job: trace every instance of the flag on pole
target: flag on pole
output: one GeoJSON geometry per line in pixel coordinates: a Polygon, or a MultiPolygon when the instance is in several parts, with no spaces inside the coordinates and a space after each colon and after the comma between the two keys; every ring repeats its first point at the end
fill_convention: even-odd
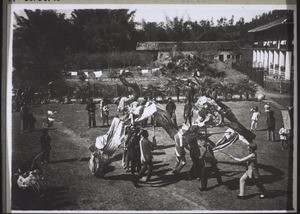
{"type": "Polygon", "coordinates": [[[248,145],[249,143],[244,137],[232,129],[230,128],[228,128],[225,132],[221,139],[217,142],[216,147],[213,148],[214,153],[215,152],[219,150],[221,150],[230,146],[238,140],[242,141],[243,142],[248,145]]]}

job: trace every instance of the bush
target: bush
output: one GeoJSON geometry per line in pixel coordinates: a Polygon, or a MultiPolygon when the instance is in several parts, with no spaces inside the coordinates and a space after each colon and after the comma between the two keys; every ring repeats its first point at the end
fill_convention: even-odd
{"type": "Polygon", "coordinates": [[[146,54],[141,52],[133,51],[127,52],[119,52],[99,53],[95,54],[79,53],[71,55],[66,56],[66,66],[68,70],[94,69],[95,68],[116,68],[134,66],[146,66],[151,63],[153,56],[150,54],[146,54]]]}
{"type": "Polygon", "coordinates": [[[108,77],[112,79],[118,78],[118,72],[119,71],[110,69],[108,73],[108,77]]]}

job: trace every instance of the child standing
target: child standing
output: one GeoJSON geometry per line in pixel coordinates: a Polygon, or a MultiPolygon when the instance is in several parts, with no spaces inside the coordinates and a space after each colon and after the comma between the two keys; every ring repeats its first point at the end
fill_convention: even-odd
{"type": "Polygon", "coordinates": [[[279,132],[281,143],[282,150],[286,149],[288,147],[287,140],[287,135],[288,135],[287,131],[284,126],[284,124],[282,124],[282,126],[280,130],[279,131],[279,132]]]}
{"type": "Polygon", "coordinates": [[[251,125],[250,131],[258,129],[257,128],[258,116],[262,114],[258,111],[258,107],[257,106],[253,108],[249,111],[252,112],[253,112],[251,119],[252,120],[251,125]]]}
{"type": "Polygon", "coordinates": [[[29,131],[34,131],[35,130],[35,126],[36,120],[33,113],[30,113],[29,116],[28,120],[29,126],[29,131]]]}
{"type": "Polygon", "coordinates": [[[50,143],[51,139],[49,135],[48,136],[48,131],[47,129],[43,129],[42,132],[43,133],[41,137],[40,136],[41,152],[43,152],[42,156],[41,157],[41,164],[44,164],[44,162],[48,163],[50,159],[50,152],[51,148],[50,143]]]}
{"type": "Polygon", "coordinates": [[[109,108],[107,104],[105,103],[102,108],[102,114],[103,122],[103,126],[105,125],[105,121],[109,127],[109,108]]]}

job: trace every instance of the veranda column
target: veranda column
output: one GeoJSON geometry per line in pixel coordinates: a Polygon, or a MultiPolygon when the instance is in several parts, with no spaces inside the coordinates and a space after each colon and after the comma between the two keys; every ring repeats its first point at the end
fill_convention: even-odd
{"type": "Polygon", "coordinates": [[[264,66],[264,50],[261,50],[261,57],[260,61],[261,61],[260,67],[263,68],[264,66]]]}
{"type": "Polygon", "coordinates": [[[285,66],[285,56],[283,52],[284,51],[279,51],[279,76],[283,75],[282,74],[281,67],[284,66],[285,66]]]}
{"type": "Polygon", "coordinates": [[[292,57],[292,53],[289,51],[286,52],[285,68],[285,80],[290,80],[291,78],[291,69],[292,57]]]}
{"type": "Polygon", "coordinates": [[[264,52],[264,70],[268,70],[269,66],[268,68],[269,64],[268,52],[266,49],[264,52]]]}
{"type": "Polygon", "coordinates": [[[256,60],[257,64],[256,62],[257,66],[255,67],[259,67],[260,61],[260,50],[257,50],[257,56],[256,60]]]}
{"type": "Polygon", "coordinates": [[[274,74],[277,75],[278,75],[278,71],[279,61],[279,56],[278,51],[274,51],[274,74]]]}
{"type": "Polygon", "coordinates": [[[269,53],[269,67],[268,65],[269,69],[269,74],[271,74],[269,75],[274,74],[274,69],[273,71],[274,66],[274,56],[273,51],[270,50],[269,53]],[[273,66],[273,67],[271,67],[271,63],[273,66]]]}
{"type": "Polygon", "coordinates": [[[253,50],[253,68],[257,67],[256,66],[257,56],[257,50],[253,50]]]}

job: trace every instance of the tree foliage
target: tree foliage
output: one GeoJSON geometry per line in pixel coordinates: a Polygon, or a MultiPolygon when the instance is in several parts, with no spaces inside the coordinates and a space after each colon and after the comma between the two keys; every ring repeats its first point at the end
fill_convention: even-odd
{"type": "MultiPolygon", "coordinates": [[[[135,65],[139,65],[143,59],[133,54],[125,54],[136,50],[136,42],[149,41],[195,41],[234,40],[239,42],[241,46],[250,44],[251,38],[248,32],[251,29],[285,16],[291,16],[294,11],[282,10],[277,10],[266,13],[256,17],[249,23],[245,23],[243,17],[235,23],[234,16],[229,19],[223,17],[215,21],[213,19],[209,20],[186,21],[182,18],[176,17],[171,19],[167,17],[165,21],[160,23],[142,21],[141,23],[134,22],[134,17],[135,11],[130,11],[127,9],[118,9],[114,10],[106,9],[91,9],[87,10],[74,10],[71,14],[71,18],[66,18],[65,14],[51,10],[24,10],[25,15],[14,14],[15,20],[13,39],[13,65],[14,69],[13,82],[15,85],[21,82],[26,82],[32,86],[46,85],[50,81],[56,81],[62,79],[61,70],[76,70],[91,66],[95,69],[106,67],[135,65]],[[108,53],[116,53],[113,55],[105,55],[108,53]],[[101,55],[101,61],[96,58],[101,55]]],[[[180,70],[181,66],[174,63],[168,66],[173,70],[180,70]]],[[[186,65],[182,68],[186,69],[194,69],[196,65],[186,65]]]]}

